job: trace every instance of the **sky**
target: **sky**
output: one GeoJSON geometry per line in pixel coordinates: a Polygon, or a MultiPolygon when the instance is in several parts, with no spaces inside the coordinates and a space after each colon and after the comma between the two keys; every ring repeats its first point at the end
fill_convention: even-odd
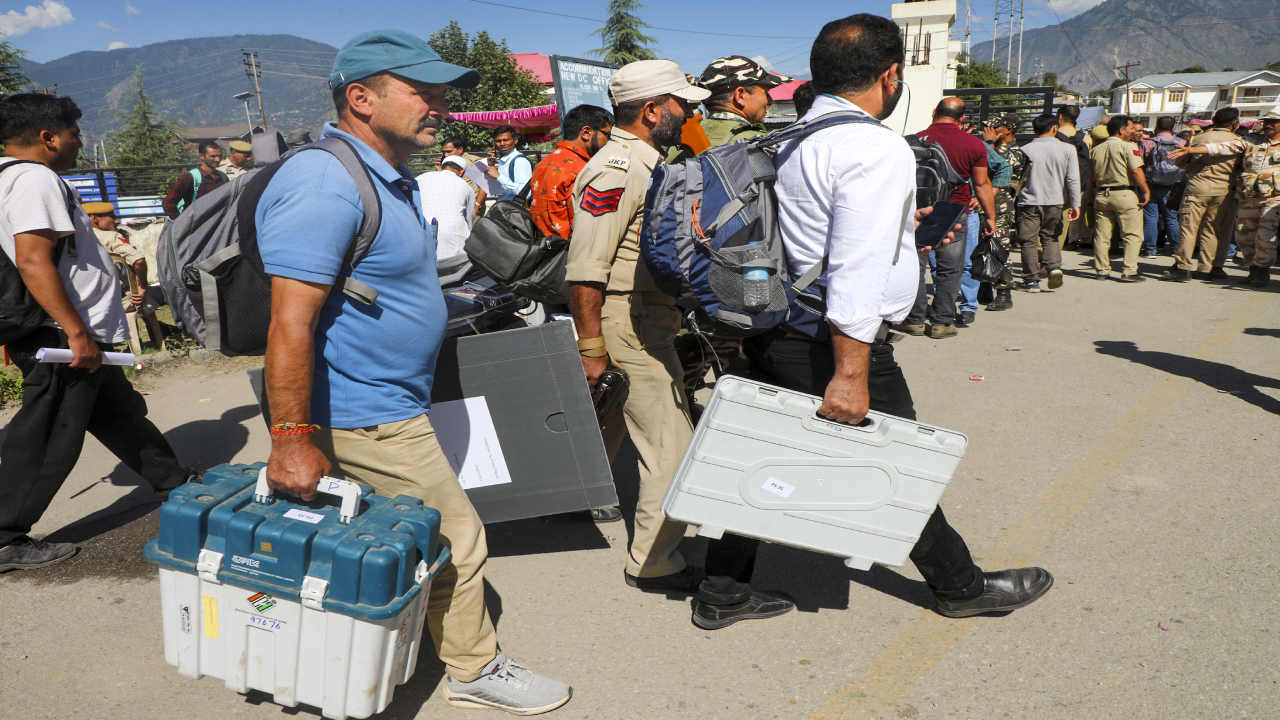
{"type": "MultiPolygon", "coordinates": [[[[580,56],[600,43],[590,36],[605,15],[606,0],[573,0],[550,3],[531,0],[498,0],[498,4],[546,11],[539,13],[470,0],[435,3],[407,0],[219,0],[216,4],[186,0],[0,0],[0,32],[37,62],[46,62],[75,52],[140,46],[168,40],[234,34],[290,34],[340,47],[351,37],[365,31],[395,26],[425,37],[455,19],[469,34],[485,29],[496,39],[506,39],[511,51],[580,56]],[[544,12],[576,16],[582,19],[552,16],[544,12]]],[[[692,12],[690,0],[649,0],[640,17],[652,25],[659,55],[679,62],[685,71],[696,74],[711,60],[730,53],[765,58],[781,73],[807,76],[808,47],[824,23],[855,12],[889,14],[889,2],[878,0],[824,1],[732,0],[727,7],[713,0],[702,0],[692,12]]],[[[1053,9],[1065,20],[1102,0],[1026,0],[1026,28],[1057,24],[1053,9]]],[[[995,0],[970,0],[973,44],[991,38],[995,0]]],[[[963,29],[963,1],[956,25],[957,38],[963,29]]]]}

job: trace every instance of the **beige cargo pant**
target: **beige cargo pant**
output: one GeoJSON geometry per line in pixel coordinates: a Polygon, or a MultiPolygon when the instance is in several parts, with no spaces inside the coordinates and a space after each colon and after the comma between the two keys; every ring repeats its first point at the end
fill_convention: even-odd
{"type": "Polygon", "coordinates": [[[631,385],[623,410],[626,423],[606,426],[604,441],[611,462],[623,438],[629,434],[639,456],[640,491],[635,516],[634,533],[625,568],[629,575],[645,578],[662,576],[682,571],[686,563],[677,548],[687,526],[667,520],[660,507],[692,435],[683,382],[684,372],[673,344],[681,326],[681,314],[670,298],[656,292],[606,295],[601,311],[602,332],[610,358],[628,374],[631,385]]]}
{"type": "Polygon", "coordinates": [[[1219,216],[1225,206],[1226,196],[1200,196],[1186,195],[1179,210],[1180,238],[1179,245],[1175,253],[1176,264],[1179,269],[1192,270],[1193,263],[1198,263],[1195,269],[1200,272],[1209,272],[1219,259],[1219,255],[1225,255],[1225,247],[1219,253],[1219,216]]]}
{"type": "Polygon", "coordinates": [[[1139,272],[1137,263],[1142,242],[1143,218],[1136,191],[1130,190],[1112,190],[1100,189],[1096,191],[1094,203],[1095,219],[1094,248],[1095,270],[1099,275],[1109,275],[1111,271],[1110,249],[1114,226],[1119,225],[1124,245],[1123,275],[1134,276],[1139,272]]]}
{"type": "Polygon", "coordinates": [[[1280,228],[1280,198],[1269,198],[1265,202],[1257,198],[1244,198],[1239,201],[1236,226],[1236,243],[1244,258],[1251,266],[1269,268],[1274,265],[1277,254],[1277,233],[1280,228]]]}
{"type": "Polygon", "coordinates": [[[433,580],[427,608],[427,624],[438,655],[445,664],[451,677],[464,682],[475,680],[498,653],[496,633],[485,604],[483,573],[487,558],[486,530],[448,463],[426,414],[411,419],[351,430],[323,428],[314,434],[314,444],[330,459],[335,476],[371,486],[382,497],[402,495],[418,498],[441,513],[439,543],[450,548],[451,560],[433,580]]]}

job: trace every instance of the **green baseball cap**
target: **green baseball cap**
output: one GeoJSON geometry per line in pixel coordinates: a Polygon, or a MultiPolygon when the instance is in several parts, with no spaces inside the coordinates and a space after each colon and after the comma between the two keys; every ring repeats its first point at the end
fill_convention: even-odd
{"type": "Polygon", "coordinates": [[[352,82],[360,80],[381,72],[388,71],[405,78],[431,84],[445,84],[465,89],[477,87],[481,78],[477,71],[444,62],[436,52],[423,40],[407,32],[390,29],[367,32],[353,38],[338,52],[329,80],[330,91],[334,91],[352,82]]]}

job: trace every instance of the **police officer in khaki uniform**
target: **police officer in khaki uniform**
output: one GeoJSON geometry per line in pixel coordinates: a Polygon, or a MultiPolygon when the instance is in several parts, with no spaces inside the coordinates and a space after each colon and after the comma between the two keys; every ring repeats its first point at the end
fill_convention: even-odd
{"type": "Polygon", "coordinates": [[[1141,208],[1151,198],[1143,170],[1143,161],[1137,145],[1131,141],[1138,125],[1128,116],[1116,115],[1107,122],[1108,139],[1094,146],[1090,153],[1092,172],[1086,196],[1091,198],[1096,217],[1096,229],[1094,245],[1095,269],[1098,279],[1107,279],[1112,269],[1109,254],[1114,225],[1119,225],[1124,241],[1124,261],[1122,273],[1118,279],[1122,282],[1138,282],[1145,279],[1139,272],[1137,262],[1141,246],[1144,226],[1141,208]]]}
{"type": "MultiPolygon", "coordinates": [[[[1179,211],[1180,236],[1173,266],[1160,275],[1160,279],[1183,282],[1193,279],[1221,279],[1227,277],[1223,266],[1234,220],[1223,216],[1236,212],[1229,202],[1239,171],[1240,157],[1231,155],[1204,155],[1180,156],[1174,162],[1187,171],[1187,184],[1179,211]]],[[[1213,116],[1213,128],[1196,136],[1187,144],[1190,148],[1213,143],[1229,143],[1240,139],[1235,132],[1239,125],[1239,109],[1232,107],[1219,109],[1213,116]]]]}
{"type": "Polygon", "coordinates": [[[240,140],[229,141],[229,155],[216,168],[225,174],[228,180],[232,180],[251,169],[253,165],[252,158],[252,147],[250,143],[240,140]]]}
{"type": "MultiPolygon", "coordinates": [[[[680,383],[682,372],[672,344],[680,326],[680,313],[673,300],[659,292],[638,252],[644,200],[653,168],[662,161],[658,148],[678,142],[684,121],[692,115],[692,107],[711,93],[689,84],[674,62],[657,60],[633,63],[617,71],[609,83],[617,117],[610,141],[588,162],[576,179],[573,196],[576,206],[566,276],[571,285],[571,309],[580,339],[578,344],[589,384],[594,386],[611,361],[630,376],[630,393],[624,407],[625,425],[639,454],[640,490],[635,517],[634,535],[625,569],[627,584],[644,589],[690,591],[697,583],[677,548],[686,526],[665,520],[660,506],[677,465],[693,433],[680,383]]],[[[604,440],[612,456],[623,436],[616,431],[604,440]]]]}
{"type": "MultiPolygon", "coordinates": [[[[148,271],[145,256],[139,250],[128,243],[128,233],[120,229],[115,214],[115,206],[108,202],[85,202],[82,206],[93,225],[95,234],[99,241],[114,258],[118,257],[131,268],[141,288],[146,288],[148,271]]],[[[133,288],[125,287],[130,299],[125,303],[127,312],[141,307],[145,301],[145,292],[133,292],[133,288]]]]}
{"type": "MultiPolygon", "coordinates": [[[[768,91],[790,81],[790,77],[770,72],[751,59],[737,55],[720,58],[709,64],[696,84],[713,94],[702,102],[708,113],[700,124],[713,147],[741,141],[767,133],[763,121],[772,102],[768,91]]],[[[730,374],[745,376],[748,370],[738,339],[718,336],[704,328],[702,336],[691,332],[682,333],[674,343],[684,371],[683,382],[688,402],[696,420],[699,409],[693,402],[694,394],[713,365],[717,368],[717,375],[730,374]]],[[[668,153],[668,163],[677,163],[694,155],[686,146],[676,145],[668,153]]]]}
{"type": "MultiPolygon", "coordinates": [[[[611,363],[623,368],[630,377],[630,392],[624,406],[625,432],[607,432],[605,442],[611,458],[627,432],[639,453],[640,491],[624,577],[629,586],[652,592],[696,592],[701,579],[693,568],[687,566],[678,548],[686,526],[666,519],[660,507],[693,431],[681,382],[683,373],[673,343],[681,325],[681,314],[673,299],[659,291],[638,253],[644,202],[653,168],[662,161],[659,148],[676,145],[695,105],[710,95],[707,90],[690,85],[676,63],[662,59],[630,63],[613,74],[609,88],[614,105],[615,124],[609,142],[588,162],[576,179],[573,196],[576,207],[566,275],[571,286],[570,305],[580,340],[578,346],[589,385],[595,385],[611,363]]],[[[740,619],[772,616],[792,609],[791,602],[759,593],[746,598],[730,598],[740,619]]]]}

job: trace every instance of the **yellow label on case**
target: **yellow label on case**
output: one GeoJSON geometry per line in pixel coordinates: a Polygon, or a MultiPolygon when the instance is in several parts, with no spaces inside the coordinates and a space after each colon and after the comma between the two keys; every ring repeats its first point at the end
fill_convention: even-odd
{"type": "Polygon", "coordinates": [[[212,639],[219,639],[218,606],[217,597],[205,595],[203,599],[204,631],[205,636],[212,639]]]}
{"type": "Polygon", "coordinates": [[[272,552],[272,547],[273,547],[271,542],[261,541],[260,546],[262,552],[268,552],[266,553],[272,552]]]}

